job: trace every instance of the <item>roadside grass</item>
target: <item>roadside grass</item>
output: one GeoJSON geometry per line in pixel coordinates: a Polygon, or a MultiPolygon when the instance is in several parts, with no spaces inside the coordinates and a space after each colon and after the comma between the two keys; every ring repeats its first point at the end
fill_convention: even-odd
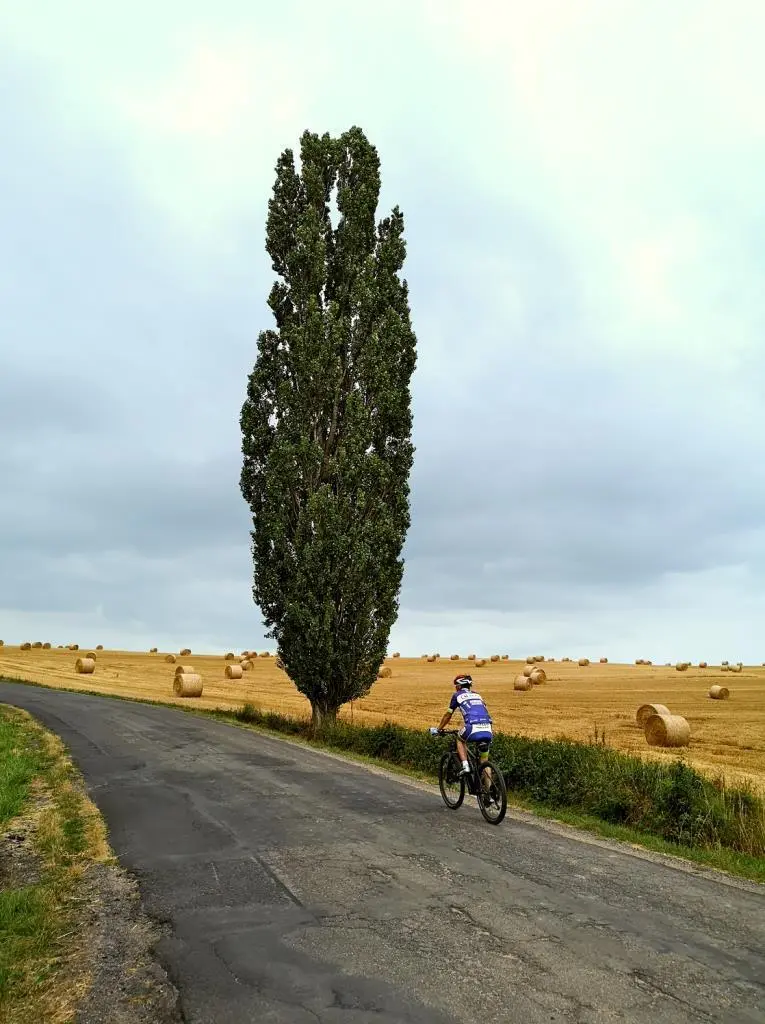
{"type": "MultiPolygon", "coordinates": [[[[492,745],[492,756],[505,772],[511,806],[597,834],[759,882],[765,882],[765,803],[751,790],[726,786],[722,780],[708,780],[679,758],[672,764],[650,762],[613,750],[601,742],[579,743],[567,739],[543,740],[498,733],[492,745]]],[[[309,721],[246,705],[237,710],[179,707],[183,711],[290,738],[299,743],[333,751],[347,757],[432,782],[437,778],[438,764],[446,744],[425,732],[389,723],[373,726],[338,723],[318,739],[309,737],[309,721]]],[[[91,695],[179,709],[177,704],[80,690],[91,695]]]]}
{"type": "Polygon", "coordinates": [[[0,703],[0,877],[3,883],[0,895],[0,1019],[5,1024],[66,1024],[74,1019],[75,1004],[86,991],[90,981],[76,937],[78,884],[84,868],[95,861],[113,863],[101,817],[81,790],[79,777],[58,738],[44,730],[26,712],[0,703]]]}

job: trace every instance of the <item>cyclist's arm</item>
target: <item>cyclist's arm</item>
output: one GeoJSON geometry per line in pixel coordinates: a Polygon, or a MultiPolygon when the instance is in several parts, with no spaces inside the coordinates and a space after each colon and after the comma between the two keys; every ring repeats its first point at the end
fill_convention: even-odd
{"type": "Polygon", "coordinates": [[[451,719],[453,713],[450,707],[444,714],[438,728],[440,730],[444,729],[449,723],[451,719]]]}
{"type": "Polygon", "coordinates": [[[459,709],[459,702],[458,704],[457,694],[453,694],[448,706],[438,727],[439,730],[443,730],[450,721],[454,711],[459,709]]]}

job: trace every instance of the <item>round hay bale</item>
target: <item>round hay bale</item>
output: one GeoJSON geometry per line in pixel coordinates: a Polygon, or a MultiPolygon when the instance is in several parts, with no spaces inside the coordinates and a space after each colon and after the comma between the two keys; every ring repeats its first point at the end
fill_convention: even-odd
{"type": "Polygon", "coordinates": [[[86,658],[81,657],[76,660],[75,667],[75,671],[79,674],[93,674],[96,664],[95,658],[85,657],[86,658]]]}
{"type": "Polygon", "coordinates": [[[176,659],[176,656],[172,654],[167,654],[164,659],[166,663],[175,663],[176,659]]]}
{"type": "Polygon", "coordinates": [[[720,671],[725,672],[729,671],[729,667],[727,663],[723,663],[722,665],[721,663],[720,671]]]}
{"type": "Polygon", "coordinates": [[[436,652],[435,655],[436,659],[438,659],[441,657],[440,652],[436,652]]]}
{"type": "Polygon", "coordinates": [[[475,665],[476,668],[483,667],[486,665],[486,659],[481,658],[476,660],[475,665]]]}
{"type": "Polygon", "coordinates": [[[533,659],[535,663],[541,663],[545,661],[545,656],[543,655],[536,655],[533,659]]]}
{"type": "Polygon", "coordinates": [[[708,663],[705,661],[700,661],[698,665],[699,669],[705,669],[708,667],[708,663]]]}
{"type": "Polygon", "coordinates": [[[390,678],[392,675],[392,669],[388,666],[384,666],[378,671],[377,678],[390,678]]]}
{"type": "Polygon", "coordinates": [[[499,654],[494,654],[493,656],[492,654],[490,659],[492,663],[494,663],[499,662],[500,658],[499,654]]]}
{"type": "Polygon", "coordinates": [[[174,676],[173,690],[176,696],[183,697],[201,697],[203,689],[202,677],[197,674],[192,673],[188,674],[182,674],[174,676]]]}
{"type": "Polygon", "coordinates": [[[79,650],[79,644],[73,644],[69,646],[71,650],[75,651],[79,650]]]}
{"type": "Polygon", "coordinates": [[[224,657],[224,660],[234,660],[235,656],[233,652],[227,652],[224,657]]]}
{"type": "Polygon", "coordinates": [[[3,647],[4,645],[4,641],[2,640],[0,640],[0,647],[3,647]]]}
{"type": "Polygon", "coordinates": [[[188,674],[196,674],[193,666],[188,664],[181,664],[176,666],[175,672],[175,676],[183,675],[188,674]]]}
{"type": "Polygon", "coordinates": [[[539,667],[535,667],[528,677],[533,685],[537,685],[545,682],[547,678],[545,670],[539,667]]]}
{"type": "Polygon", "coordinates": [[[608,662],[608,658],[606,657],[602,657],[598,660],[600,664],[607,664],[608,662]]]}
{"type": "Polygon", "coordinates": [[[400,652],[394,652],[392,655],[393,658],[400,658],[400,652]]]}
{"type": "Polygon", "coordinates": [[[722,700],[728,699],[730,695],[730,691],[727,687],[716,684],[710,687],[709,693],[709,697],[713,699],[722,700]]]}
{"type": "Polygon", "coordinates": [[[225,677],[228,679],[241,679],[243,676],[243,671],[241,665],[229,664],[225,668],[225,677]]]}
{"type": "Polygon", "coordinates": [[[46,642],[42,644],[43,649],[47,650],[51,649],[51,644],[50,642],[46,642]]]}
{"type": "Polygon", "coordinates": [[[534,664],[535,662],[535,657],[533,656],[527,656],[525,660],[527,664],[534,664]]]}
{"type": "Polygon", "coordinates": [[[466,660],[475,661],[476,659],[476,655],[473,653],[472,653],[468,655],[468,659],[466,660]]]}
{"type": "Polygon", "coordinates": [[[436,659],[435,655],[430,655],[425,657],[428,663],[433,663],[437,660],[436,659]]]}
{"type": "Polygon", "coordinates": [[[675,665],[676,671],[687,671],[688,667],[689,667],[689,663],[684,662],[680,662],[675,665]]]}
{"type": "Polygon", "coordinates": [[[102,644],[100,644],[96,646],[96,650],[98,651],[102,651],[104,648],[102,644]]]}
{"type": "Polygon", "coordinates": [[[527,663],[522,670],[522,674],[526,677],[530,677],[531,674],[534,670],[535,666],[532,662],[531,664],[527,663]]]}
{"type": "Polygon", "coordinates": [[[460,660],[460,659],[458,654],[454,654],[450,656],[450,661],[455,661],[460,660]]]}
{"type": "Polygon", "coordinates": [[[183,648],[179,653],[181,657],[191,656],[191,649],[187,648],[183,648]]]}
{"type": "Polygon", "coordinates": [[[503,654],[502,656],[502,660],[505,661],[509,660],[509,654],[503,654]]]}
{"type": "Polygon", "coordinates": [[[265,652],[261,652],[259,656],[262,658],[267,658],[271,656],[271,653],[268,651],[263,651],[265,652]]]}
{"type": "Polygon", "coordinates": [[[27,650],[31,650],[32,646],[30,642],[26,642],[21,644],[20,649],[25,651],[27,650]]]}
{"type": "Polygon", "coordinates": [[[652,746],[667,747],[681,747],[688,746],[690,742],[690,725],[684,717],[677,715],[663,715],[655,714],[648,717],[644,724],[645,736],[647,743],[652,746]]]}
{"type": "Polygon", "coordinates": [[[33,643],[32,646],[33,649],[40,649],[43,647],[43,643],[39,641],[33,643]]]}
{"type": "Polygon", "coordinates": [[[245,659],[240,662],[240,666],[243,671],[248,671],[253,667],[253,663],[250,659],[245,659]]]}
{"type": "Polygon", "coordinates": [[[97,656],[95,652],[93,651],[92,651],[85,654],[84,657],[87,659],[97,660],[97,656]]]}
{"type": "Polygon", "coordinates": [[[578,661],[578,665],[581,667],[589,666],[590,662],[588,658],[581,658],[578,661]]]}
{"type": "Polygon", "coordinates": [[[728,671],[735,673],[741,673],[743,669],[743,665],[740,663],[728,666],[728,671]]]}
{"type": "Polygon", "coordinates": [[[158,648],[156,647],[154,647],[149,650],[149,653],[158,653],[158,648]]]}
{"type": "Polygon", "coordinates": [[[571,662],[571,658],[569,657],[562,657],[561,661],[564,662],[571,662]]]}
{"type": "Polygon", "coordinates": [[[657,703],[642,704],[637,710],[636,715],[637,724],[642,727],[647,719],[653,715],[662,715],[667,716],[672,715],[670,711],[665,705],[657,703]]]}
{"type": "Polygon", "coordinates": [[[730,663],[726,660],[721,662],[721,666],[726,666],[726,668],[729,664],[730,663]]]}
{"type": "Polygon", "coordinates": [[[642,665],[644,664],[644,660],[641,658],[635,660],[635,665],[642,665]]]}
{"type": "Polygon", "coordinates": [[[533,685],[530,677],[520,673],[514,680],[514,690],[521,691],[527,691],[531,690],[533,685]]]}

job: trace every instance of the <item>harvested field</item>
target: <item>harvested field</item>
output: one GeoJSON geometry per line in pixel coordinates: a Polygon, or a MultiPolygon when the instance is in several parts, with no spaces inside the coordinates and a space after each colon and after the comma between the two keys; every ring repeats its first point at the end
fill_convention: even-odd
{"type": "MultiPolygon", "coordinates": [[[[722,772],[730,783],[749,780],[765,794],[765,667],[744,667],[732,686],[730,700],[709,700],[709,686],[725,679],[717,665],[677,672],[675,667],[592,663],[583,672],[575,662],[547,662],[547,682],[528,692],[514,690],[514,679],[523,671],[525,660],[487,662],[476,678],[476,687],[486,699],[498,729],[534,737],[566,737],[584,742],[592,738],[595,727],[605,730],[607,744],[621,750],[660,760],[675,760],[678,751],[649,748],[634,716],[639,705],[658,702],[689,721],[692,733],[690,746],[681,751],[686,760],[712,776],[722,772]]],[[[295,715],[307,715],[309,706],[272,658],[255,658],[241,680],[226,680],[224,655],[194,655],[193,663],[204,684],[203,697],[194,699],[173,696],[174,664],[166,664],[162,655],[106,650],[99,653],[95,675],[77,675],[70,650],[24,650],[7,644],[0,649],[0,675],[67,688],[116,693],[188,706],[236,708],[249,701],[261,707],[295,715]]],[[[399,657],[393,678],[378,679],[369,696],[343,708],[340,716],[372,724],[391,719],[409,725],[426,727],[438,722],[452,689],[451,681],[458,670],[471,667],[468,659],[427,663],[419,659],[399,657]]]]}

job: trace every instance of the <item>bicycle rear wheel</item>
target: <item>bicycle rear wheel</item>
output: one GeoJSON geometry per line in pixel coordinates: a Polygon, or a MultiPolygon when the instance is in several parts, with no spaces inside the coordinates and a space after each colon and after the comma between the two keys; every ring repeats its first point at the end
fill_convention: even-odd
{"type": "Polygon", "coordinates": [[[481,791],[478,797],[479,807],[484,818],[488,823],[496,825],[502,821],[505,815],[507,807],[507,793],[505,781],[501,771],[492,761],[486,761],[481,765],[480,772],[481,791]]]}
{"type": "Polygon", "coordinates": [[[439,767],[439,786],[442,797],[447,807],[451,809],[458,809],[464,800],[465,790],[465,778],[461,771],[462,766],[455,752],[451,751],[443,754],[439,767]]]}

